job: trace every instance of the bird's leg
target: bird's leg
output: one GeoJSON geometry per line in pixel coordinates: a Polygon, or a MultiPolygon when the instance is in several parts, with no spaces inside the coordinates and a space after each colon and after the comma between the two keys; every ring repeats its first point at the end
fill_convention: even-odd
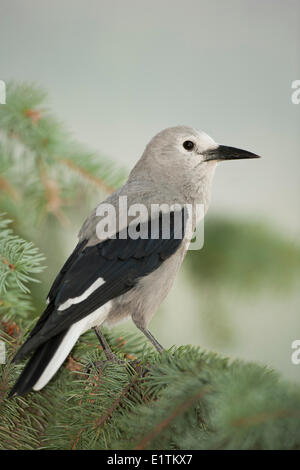
{"type": "Polygon", "coordinates": [[[108,361],[113,362],[118,362],[123,364],[124,362],[117,358],[118,357],[114,354],[99,327],[95,327],[93,328],[100,343],[102,347],[106,357],[108,361]]]}
{"type": "Polygon", "coordinates": [[[142,327],[137,325],[137,326],[142,332],[150,341],[159,353],[161,353],[165,350],[164,349],[161,345],[155,338],[148,329],[142,327]]]}

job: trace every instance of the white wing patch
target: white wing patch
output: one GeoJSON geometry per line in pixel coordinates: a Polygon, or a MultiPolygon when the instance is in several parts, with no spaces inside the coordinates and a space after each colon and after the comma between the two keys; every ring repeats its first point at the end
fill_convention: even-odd
{"type": "Polygon", "coordinates": [[[59,311],[65,310],[72,306],[72,305],[77,304],[85,300],[98,288],[105,283],[104,279],[100,277],[80,296],[66,300],[63,304],[61,304],[58,308],[59,311]]]}

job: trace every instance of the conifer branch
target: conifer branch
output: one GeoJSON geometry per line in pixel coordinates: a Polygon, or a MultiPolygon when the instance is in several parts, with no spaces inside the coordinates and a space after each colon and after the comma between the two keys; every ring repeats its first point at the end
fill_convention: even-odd
{"type": "Polygon", "coordinates": [[[52,214],[63,224],[67,224],[67,217],[63,211],[64,206],[68,205],[64,194],[78,191],[84,180],[106,193],[113,191],[121,182],[124,178],[123,172],[115,168],[110,160],[95,153],[91,153],[83,146],[74,141],[62,124],[53,115],[45,105],[46,93],[36,86],[29,84],[20,85],[13,83],[7,83],[7,104],[0,107],[0,158],[0,181],[0,188],[6,192],[9,201],[7,209],[13,204],[16,210],[22,212],[22,207],[28,200],[27,196],[30,192],[32,201],[30,210],[38,211],[43,210],[45,214],[52,214]],[[18,168],[21,178],[15,174],[14,168],[18,168]],[[19,178],[17,186],[13,183],[19,178]]]}
{"type": "Polygon", "coordinates": [[[89,172],[84,168],[83,168],[78,165],[73,161],[69,159],[62,159],[61,162],[68,167],[74,170],[89,181],[96,185],[106,193],[112,193],[116,188],[113,187],[109,185],[102,179],[89,172]]]}

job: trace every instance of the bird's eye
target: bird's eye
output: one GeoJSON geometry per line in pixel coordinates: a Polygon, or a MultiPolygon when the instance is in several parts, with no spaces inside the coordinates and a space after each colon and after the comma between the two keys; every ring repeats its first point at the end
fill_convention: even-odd
{"type": "Polygon", "coordinates": [[[186,151],[191,151],[193,150],[195,145],[192,141],[188,140],[184,142],[183,145],[184,149],[188,150],[186,151]]]}

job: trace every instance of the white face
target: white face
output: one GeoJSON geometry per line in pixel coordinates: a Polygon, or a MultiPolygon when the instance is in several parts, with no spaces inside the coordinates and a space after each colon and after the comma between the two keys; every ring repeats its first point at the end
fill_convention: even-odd
{"type": "MultiPolygon", "coordinates": [[[[167,187],[176,194],[193,195],[200,192],[208,192],[216,165],[216,161],[207,161],[204,152],[218,147],[214,140],[205,133],[186,126],[179,126],[166,129],[155,135],[146,147],[144,153],[131,172],[129,179],[137,181],[150,181],[158,186],[158,192],[167,187]]],[[[204,199],[201,195],[200,199],[204,199]]]]}
{"type": "Polygon", "coordinates": [[[155,135],[147,146],[141,158],[132,171],[129,177],[141,180],[149,180],[163,187],[165,186],[176,188],[176,191],[184,191],[191,194],[197,191],[207,192],[211,184],[214,171],[218,161],[257,158],[259,157],[251,152],[231,147],[217,144],[212,138],[205,133],[186,126],[178,126],[176,127],[168,128],[155,135]]]}
{"type": "Polygon", "coordinates": [[[212,166],[212,162],[206,162],[204,154],[209,150],[217,148],[218,144],[209,136],[205,133],[186,126],[180,126],[169,128],[162,131],[153,138],[148,145],[144,154],[148,162],[152,164],[152,170],[156,167],[162,172],[164,172],[171,178],[176,178],[177,180],[181,177],[190,178],[196,177],[195,172],[204,172],[212,166]]]}
{"type": "Polygon", "coordinates": [[[156,181],[165,181],[169,183],[175,182],[180,185],[185,183],[190,180],[199,180],[206,172],[210,172],[212,167],[216,166],[216,162],[206,162],[203,153],[209,150],[217,148],[218,144],[210,137],[205,133],[186,126],[179,126],[168,128],[155,135],[147,145],[142,157],[133,170],[131,175],[145,178],[150,177],[156,181]]]}
{"type": "Polygon", "coordinates": [[[208,150],[216,148],[218,145],[211,137],[202,131],[193,130],[193,133],[185,132],[178,132],[178,135],[176,137],[176,149],[180,152],[185,156],[194,155],[199,157],[208,150]]]}
{"type": "Polygon", "coordinates": [[[176,126],[178,127],[168,128],[155,135],[146,148],[145,154],[156,155],[161,155],[162,158],[172,155],[178,157],[182,157],[183,161],[188,157],[196,156],[199,160],[203,152],[218,147],[218,144],[209,136],[205,132],[197,130],[193,128],[185,126],[176,126]]]}

